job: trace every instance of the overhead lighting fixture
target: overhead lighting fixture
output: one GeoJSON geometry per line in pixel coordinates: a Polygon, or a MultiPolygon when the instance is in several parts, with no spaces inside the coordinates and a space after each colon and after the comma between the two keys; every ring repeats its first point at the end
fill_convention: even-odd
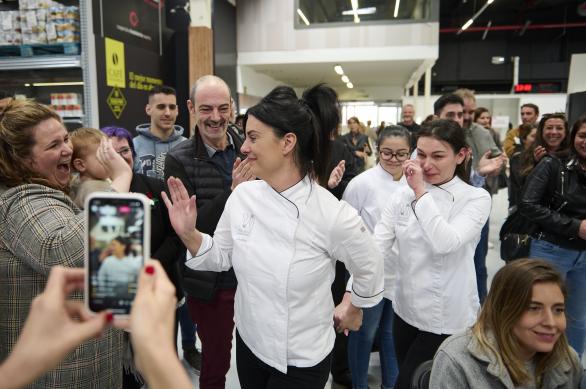
{"type": "Polygon", "coordinates": [[[342,68],[340,65],[335,65],[334,68],[335,72],[339,75],[343,75],[344,73],[343,69],[342,68]]]}
{"type": "Polygon", "coordinates": [[[398,14],[399,7],[400,3],[400,0],[396,0],[395,4],[394,13],[394,18],[397,18],[398,14]]]}
{"type": "Polygon", "coordinates": [[[341,80],[345,83],[346,83],[350,82],[349,77],[345,75],[342,75],[341,80]]]}
{"type": "Polygon", "coordinates": [[[492,64],[496,65],[500,65],[505,63],[505,58],[501,56],[493,56],[491,59],[492,64]]]}
{"type": "Polygon", "coordinates": [[[360,23],[360,19],[356,13],[354,16],[354,23],[360,23]]]}
{"type": "Polygon", "coordinates": [[[347,84],[346,82],[346,86],[350,89],[352,89],[354,87],[352,83],[351,82],[348,82],[347,84]]]}
{"type": "Polygon", "coordinates": [[[342,12],[342,16],[343,15],[347,16],[355,14],[360,15],[364,15],[375,14],[376,12],[376,7],[367,7],[365,8],[360,8],[355,11],[353,10],[347,10],[342,12]]]}
{"type": "Polygon", "coordinates": [[[299,16],[308,27],[310,24],[310,22],[309,21],[300,8],[299,9],[298,7],[297,12],[299,16]]]}
{"type": "Polygon", "coordinates": [[[492,21],[489,21],[483,34],[482,39],[483,40],[485,40],[489,31],[490,28],[492,24],[492,21]]]}
{"type": "Polygon", "coordinates": [[[473,19],[469,19],[462,27],[461,30],[464,31],[472,25],[474,21],[473,19]]]}
{"type": "MultiPolygon", "coordinates": [[[[82,81],[78,82],[52,82],[32,83],[33,88],[34,87],[41,87],[62,86],[83,86],[85,82],[82,81]]],[[[31,86],[31,84],[25,84],[25,86],[31,86]]]]}
{"type": "Polygon", "coordinates": [[[494,0],[489,0],[465,23],[457,33],[457,35],[458,35],[467,29],[474,21],[476,19],[481,15],[488,6],[494,2],[494,0]]]}

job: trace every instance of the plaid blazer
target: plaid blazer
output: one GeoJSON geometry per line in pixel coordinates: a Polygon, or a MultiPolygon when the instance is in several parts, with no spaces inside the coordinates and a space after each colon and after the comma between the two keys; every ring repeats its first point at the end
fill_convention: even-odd
{"type": "MultiPolygon", "coordinates": [[[[82,267],[84,259],[84,215],[66,194],[42,185],[28,184],[12,188],[0,187],[0,362],[7,357],[15,344],[27,316],[33,298],[43,291],[51,266],[62,265],[68,267],[82,267]]],[[[58,366],[41,377],[29,387],[35,388],[122,388],[122,333],[118,330],[109,329],[100,338],[85,342],[68,355],[58,366]]],[[[82,294],[78,293],[74,298],[82,299],[82,294]]]]}

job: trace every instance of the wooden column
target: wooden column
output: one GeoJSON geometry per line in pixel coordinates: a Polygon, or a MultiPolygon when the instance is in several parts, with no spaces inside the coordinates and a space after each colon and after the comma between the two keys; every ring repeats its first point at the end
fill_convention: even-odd
{"type": "MultiPolygon", "coordinates": [[[[189,88],[191,89],[196,80],[202,76],[214,73],[214,61],[213,57],[214,53],[213,48],[213,37],[212,30],[207,27],[190,27],[189,32],[189,88]]],[[[190,134],[195,124],[193,117],[190,117],[190,134]]]]}

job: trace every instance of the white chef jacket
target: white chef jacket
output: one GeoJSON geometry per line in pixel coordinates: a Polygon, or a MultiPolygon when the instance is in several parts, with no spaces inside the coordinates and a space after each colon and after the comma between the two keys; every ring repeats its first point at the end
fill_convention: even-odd
{"type": "Polygon", "coordinates": [[[354,276],[352,303],[358,307],[373,307],[383,298],[383,262],[371,235],[354,209],[344,202],[340,202],[331,194],[306,176],[299,183],[280,193],[261,180],[239,184],[228,200],[213,237],[204,234],[202,244],[196,256],[186,261],[188,267],[195,270],[225,271],[233,266],[238,282],[235,300],[235,323],[241,338],[260,360],[286,374],[287,366],[306,367],[315,366],[331,352],[334,342],[333,316],[334,308],[331,292],[336,260],[344,262],[354,276]]]}
{"type": "Polygon", "coordinates": [[[456,176],[452,180],[439,186],[426,184],[427,192],[416,201],[414,191],[409,187],[402,188],[392,198],[375,229],[375,240],[381,252],[387,252],[396,242],[399,253],[397,264],[393,307],[396,314],[409,324],[423,331],[439,334],[452,334],[465,330],[475,322],[479,308],[474,261],[474,254],[482,228],[490,215],[491,199],[487,191],[467,184],[456,176]]]}
{"type": "MultiPolygon", "coordinates": [[[[376,225],[380,219],[382,212],[386,207],[398,189],[407,185],[406,179],[404,175],[397,181],[378,163],[376,166],[363,172],[351,180],[344,192],[342,200],[346,201],[356,209],[364,222],[372,233],[376,225]]],[[[396,269],[396,264],[392,261],[396,261],[398,253],[396,245],[393,245],[392,250],[382,253],[384,260],[384,292],[383,296],[389,300],[393,300],[392,293],[394,289],[394,283],[395,273],[391,270],[396,269]]]]}

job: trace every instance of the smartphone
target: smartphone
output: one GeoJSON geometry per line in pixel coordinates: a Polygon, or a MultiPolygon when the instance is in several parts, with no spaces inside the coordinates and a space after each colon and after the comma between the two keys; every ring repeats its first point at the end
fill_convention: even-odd
{"type": "Polygon", "coordinates": [[[138,276],[145,262],[150,256],[150,201],[145,195],[132,193],[94,192],[85,199],[85,264],[86,272],[85,299],[88,309],[93,312],[109,310],[114,314],[120,316],[128,315],[136,293],[138,276]]]}

